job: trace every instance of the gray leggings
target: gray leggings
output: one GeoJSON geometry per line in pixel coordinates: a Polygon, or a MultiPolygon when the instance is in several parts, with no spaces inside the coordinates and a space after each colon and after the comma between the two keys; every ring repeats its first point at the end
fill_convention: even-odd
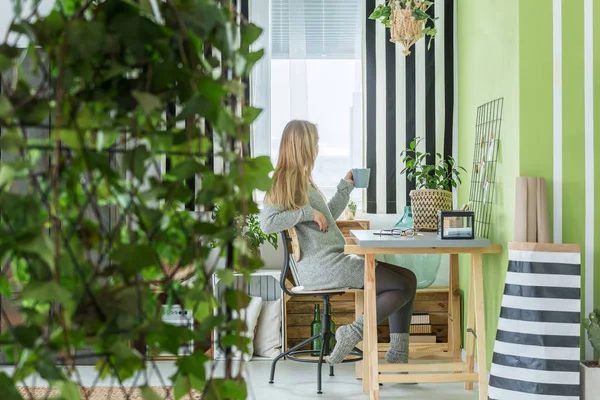
{"type": "Polygon", "coordinates": [[[417,284],[416,278],[413,272],[407,269],[382,262],[378,262],[375,270],[376,274],[376,307],[378,324],[387,318],[389,318],[390,333],[409,333],[410,324],[414,306],[417,284]]]}

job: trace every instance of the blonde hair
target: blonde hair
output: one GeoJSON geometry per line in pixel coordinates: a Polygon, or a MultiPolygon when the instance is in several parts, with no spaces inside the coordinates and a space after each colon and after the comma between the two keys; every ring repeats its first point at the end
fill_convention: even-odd
{"type": "Polygon", "coordinates": [[[309,184],[316,188],[312,177],[312,173],[318,152],[318,131],[316,125],[308,121],[292,120],[286,126],[283,131],[278,159],[273,178],[273,184],[265,199],[268,203],[284,209],[298,209],[308,204],[308,196],[309,184]]]}

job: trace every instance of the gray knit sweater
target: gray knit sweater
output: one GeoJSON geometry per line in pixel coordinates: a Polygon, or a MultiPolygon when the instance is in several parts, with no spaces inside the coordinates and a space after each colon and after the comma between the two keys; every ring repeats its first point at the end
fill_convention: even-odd
{"type": "Polygon", "coordinates": [[[313,290],[339,288],[362,288],[364,284],[364,260],[357,256],[344,254],[345,239],[336,224],[336,220],[343,212],[349,200],[349,194],[355,187],[350,183],[342,179],[337,187],[337,191],[328,204],[319,191],[309,185],[309,204],[300,209],[292,210],[284,210],[265,204],[260,216],[262,230],[267,234],[279,232],[295,226],[301,250],[301,258],[297,265],[299,278],[297,284],[302,286],[307,290],[313,290]],[[313,209],[319,210],[328,220],[328,232],[320,232],[317,223],[313,221],[314,216],[313,209]]]}

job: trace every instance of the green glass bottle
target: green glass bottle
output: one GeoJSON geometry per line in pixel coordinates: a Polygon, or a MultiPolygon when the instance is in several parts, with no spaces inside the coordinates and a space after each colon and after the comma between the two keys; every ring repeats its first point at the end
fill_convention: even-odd
{"type": "Polygon", "coordinates": [[[336,343],[335,336],[336,329],[336,325],[333,319],[331,312],[331,306],[329,303],[328,308],[328,313],[330,321],[330,331],[332,334],[332,338],[331,336],[329,350],[332,352],[336,343]]]}
{"type": "MultiPolygon", "coordinates": [[[[322,327],[320,311],[320,306],[317,302],[314,307],[314,318],[311,324],[311,335],[315,335],[321,332],[321,327],[322,327]]],[[[321,341],[322,340],[318,339],[312,342],[312,356],[319,356],[321,348],[321,341]]]]}

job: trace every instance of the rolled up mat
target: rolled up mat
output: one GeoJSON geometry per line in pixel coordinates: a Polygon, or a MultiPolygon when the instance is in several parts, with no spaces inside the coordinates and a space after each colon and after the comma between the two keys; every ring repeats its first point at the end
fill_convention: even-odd
{"type": "Polygon", "coordinates": [[[527,180],[527,236],[527,242],[537,242],[537,206],[538,182],[538,178],[528,177],[527,180]]]}
{"type": "Polygon", "coordinates": [[[550,243],[549,219],[547,203],[546,184],[544,178],[532,177],[519,177],[516,179],[515,196],[515,205],[514,240],[517,242],[529,242],[550,243]]]}
{"type": "Polygon", "coordinates": [[[579,245],[523,243],[511,242],[509,246],[509,262],[491,368],[489,386],[489,399],[498,400],[530,399],[545,400],[579,400],[580,390],[579,371],[580,349],[580,276],[581,270],[579,245]]]}
{"type": "Polygon", "coordinates": [[[514,215],[515,213],[514,230],[514,240],[517,242],[527,242],[527,196],[528,192],[527,177],[516,177],[515,198],[515,208],[514,215]]]}
{"type": "Polygon", "coordinates": [[[548,210],[546,188],[546,183],[543,178],[539,178],[537,190],[538,190],[537,197],[537,243],[551,243],[552,241],[550,237],[550,227],[548,210]]]}

